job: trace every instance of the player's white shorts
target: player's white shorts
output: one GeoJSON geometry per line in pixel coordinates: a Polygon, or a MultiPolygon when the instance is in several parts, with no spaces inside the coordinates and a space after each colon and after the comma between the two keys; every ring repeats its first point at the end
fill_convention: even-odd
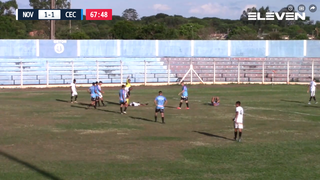
{"type": "Polygon", "coordinates": [[[72,96],[77,96],[78,95],[76,91],[73,91],[72,94],[72,96]]]}
{"type": "Polygon", "coordinates": [[[100,99],[101,98],[103,97],[102,93],[99,92],[98,94],[100,99]]]}
{"type": "Polygon", "coordinates": [[[310,95],[311,97],[315,96],[315,91],[311,91],[310,95]]]}
{"type": "Polygon", "coordinates": [[[234,128],[237,129],[243,129],[243,123],[239,123],[235,122],[234,124],[234,128]]]}

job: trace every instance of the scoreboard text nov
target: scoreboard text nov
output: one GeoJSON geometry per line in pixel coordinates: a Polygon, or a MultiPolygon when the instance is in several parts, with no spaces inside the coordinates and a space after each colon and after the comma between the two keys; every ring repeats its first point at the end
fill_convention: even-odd
{"type": "Polygon", "coordinates": [[[83,10],[81,9],[16,9],[16,20],[83,20],[83,10]]]}

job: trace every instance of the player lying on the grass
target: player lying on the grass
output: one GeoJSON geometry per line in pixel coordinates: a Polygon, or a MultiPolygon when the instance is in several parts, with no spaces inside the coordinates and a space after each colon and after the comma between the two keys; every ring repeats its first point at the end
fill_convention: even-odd
{"type": "Polygon", "coordinates": [[[238,141],[241,142],[241,139],[243,127],[243,119],[244,111],[242,107],[241,108],[241,103],[242,102],[238,101],[236,103],[236,111],[235,118],[233,118],[234,124],[234,138],[235,142],[237,138],[237,133],[239,130],[239,137],[238,141]]]}
{"type": "Polygon", "coordinates": [[[127,97],[127,94],[125,90],[125,85],[122,85],[122,87],[119,92],[119,96],[120,108],[120,113],[122,114],[126,114],[126,112],[128,105],[126,99],[127,99],[126,95],[127,97]],[[124,106],[124,111],[123,109],[124,106]]]}
{"type": "Polygon", "coordinates": [[[187,108],[185,109],[189,109],[188,96],[188,90],[186,86],[185,87],[184,82],[181,83],[182,87],[182,91],[177,95],[181,95],[181,98],[179,106],[177,109],[181,109],[181,107],[184,100],[186,103],[187,108]]]}
{"type": "Polygon", "coordinates": [[[76,78],[75,80],[74,78],[73,83],[72,82],[70,86],[71,92],[71,103],[77,103],[78,94],[76,88],[76,78]],[[73,97],[75,97],[75,101],[73,101],[73,97]]]}
{"type": "Polygon", "coordinates": [[[168,101],[167,100],[163,95],[161,90],[160,92],[159,90],[159,95],[155,98],[154,102],[156,106],[155,111],[155,122],[157,122],[157,116],[159,111],[161,114],[162,119],[162,123],[165,124],[164,117],[164,108],[166,105],[168,101]]]}
{"type": "Polygon", "coordinates": [[[220,102],[220,98],[218,97],[212,97],[211,101],[211,105],[214,106],[219,106],[220,102]]]}
{"type": "Polygon", "coordinates": [[[101,87],[102,85],[102,81],[98,82],[100,83],[97,82],[98,90],[98,97],[99,95],[98,103],[99,107],[100,105],[100,100],[102,104],[104,107],[105,105],[103,101],[103,95],[101,95],[105,93],[103,92],[101,87]]]}
{"type": "Polygon", "coordinates": [[[91,104],[85,109],[87,109],[91,106],[93,106],[96,110],[96,92],[95,83],[92,83],[92,85],[87,91],[91,96],[91,104]]]}
{"type": "Polygon", "coordinates": [[[315,103],[316,104],[317,104],[316,97],[315,98],[316,89],[316,85],[317,85],[315,81],[316,81],[315,77],[310,83],[310,85],[309,85],[307,93],[309,93],[310,90],[310,96],[309,103],[307,104],[311,104],[312,97],[314,99],[315,103]]]}
{"type": "Polygon", "coordinates": [[[149,103],[143,104],[139,102],[133,102],[128,105],[130,106],[147,106],[148,104],[149,103]]]}

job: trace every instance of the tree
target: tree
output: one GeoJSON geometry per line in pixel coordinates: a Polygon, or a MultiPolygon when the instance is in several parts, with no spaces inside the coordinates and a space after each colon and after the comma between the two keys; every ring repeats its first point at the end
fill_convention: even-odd
{"type": "Polygon", "coordinates": [[[18,6],[16,0],[8,0],[10,1],[2,2],[0,0],[0,15],[4,15],[6,14],[8,15],[12,15],[14,11],[12,10],[18,9],[18,6]]]}
{"type": "Polygon", "coordinates": [[[199,39],[198,32],[200,29],[204,27],[204,26],[194,23],[189,23],[182,25],[179,29],[179,34],[183,37],[189,39],[199,39]]]}
{"type": "Polygon", "coordinates": [[[296,40],[307,40],[308,38],[307,34],[305,33],[300,33],[302,34],[299,34],[293,38],[296,40]]]}
{"type": "Polygon", "coordinates": [[[135,24],[133,22],[129,21],[120,21],[116,23],[111,31],[112,34],[115,39],[136,39],[137,36],[136,31],[137,33],[137,28],[135,24]]]}
{"type": "Polygon", "coordinates": [[[131,21],[135,21],[139,20],[139,16],[136,10],[131,8],[124,10],[122,14],[122,17],[127,20],[131,21]]]}
{"type": "MultiPolygon", "coordinates": [[[[32,8],[33,6],[33,9],[51,9],[51,0],[29,0],[29,3],[32,8]]],[[[56,0],[55,5],[55,9],[66,9],[70,8],[70,2],[69,4],[68,0],[56,0]]]]}
{"type": "Polygon", "coordinates": [[[7,15],[9,16],[0,16],[0,39],[23,39],[27,38],[26,28],[24,24],[20,21],[16,21],[15,16],[11,16],[7,15]]]}

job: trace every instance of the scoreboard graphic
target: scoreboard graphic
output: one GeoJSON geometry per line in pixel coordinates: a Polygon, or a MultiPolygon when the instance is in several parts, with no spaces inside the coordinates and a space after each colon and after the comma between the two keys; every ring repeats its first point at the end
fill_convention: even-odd
{"type": "MultiPolygon", "coordinates": [[[[16,9],[16,20],[83,20],[83,9],[16,9]]],[[[112,9],[86,9],[86,20],[112,20],[112,9]]]]}

